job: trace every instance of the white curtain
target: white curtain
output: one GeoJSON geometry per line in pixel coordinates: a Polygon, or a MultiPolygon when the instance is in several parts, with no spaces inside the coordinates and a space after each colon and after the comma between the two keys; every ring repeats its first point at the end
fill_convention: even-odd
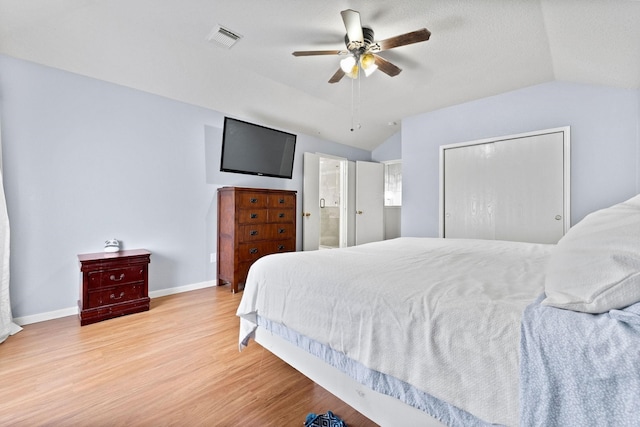
{"type": "MultiPolygon", "coordinates": [[[[2,177],[2,147],[0,139],[0,344],[10,335],[17,333],[21,328],[13,322],[9,294],[9,266],[10,244],[10,236],[9,221],[2,177]]],[[[1,127],[0,129],[0,137],[1,139],[1,127]]]]}

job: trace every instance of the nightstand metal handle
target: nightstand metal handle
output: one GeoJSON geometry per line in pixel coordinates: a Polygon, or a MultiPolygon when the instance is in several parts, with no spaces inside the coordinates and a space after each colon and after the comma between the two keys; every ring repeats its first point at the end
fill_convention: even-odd
{"type": "Polygon", "coordinates": [[[123,274],[122,272],[119,277],[118,279],[115,275],[111,275],[110,278],[110,280],[115,281],[121,281],[125,276],[124,272],[123,274]]]}
{"type": "Polygon", "coordinates": [[[249,250],[250,254],[256,254],[258,253],[258,249],[256,248],[252,248],[249,250]]]}
{"type": "Polygon", "coordinates": [[[250,234],[251,236],[255,236],[258,235],[258,231],[256,230],[250,230],[250,234]]]}
{"type": "Polygon", "coordinates": [[[119,296],[117,297],[116,298],[115,294],[111,294],[110,297],[110,298],[114,300],[118,300],[122,298],[125,294],[124,292],[121,292],[119,296]]]}

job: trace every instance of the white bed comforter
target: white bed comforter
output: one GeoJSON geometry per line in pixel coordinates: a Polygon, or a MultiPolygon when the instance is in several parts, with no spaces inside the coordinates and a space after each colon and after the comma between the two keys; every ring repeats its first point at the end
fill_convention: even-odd
{"type": "Polygon", "coordinates": [[[520,319],[524,308],[543,292],[544,270],[552,245],[480,240],[413,238],[399,238],[349,248],[273,255],[262,258],[251,267],[237,314],[241,317],[240,346],[246,345],[256,327],[256,315],[269,319],[341,352],[369,368],[400,379],[487,422],[514,426],[518,424],[518,371],[520,319]]]}

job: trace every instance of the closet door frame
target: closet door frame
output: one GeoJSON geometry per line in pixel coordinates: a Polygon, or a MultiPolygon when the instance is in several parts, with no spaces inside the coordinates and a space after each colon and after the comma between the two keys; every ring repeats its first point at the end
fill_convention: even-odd
{"type": "Polygon", "coordinates": [[[570,127],[566,126],[511,135],[445,145],[440,146],[439,169],[440,178],[439,189],[439,237],[445,237],[445,154],[446,150],[476,145],[494,143],[533,137],[555,133],[561,133],[563,137],[563,210],[562,216],[563,226],[563,236],[568,231],[571,225],[570,208],[570,127]]]}

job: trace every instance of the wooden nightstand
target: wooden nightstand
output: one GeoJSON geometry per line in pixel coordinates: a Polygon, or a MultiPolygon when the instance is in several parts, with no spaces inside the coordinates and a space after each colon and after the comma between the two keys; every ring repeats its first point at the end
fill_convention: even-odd
{"type": "Polygon", "coordinates": [[[149,310],[148,283],[148,268],[151,252],[143,249],[129,250],[110,253],[104,252],[78,255],[82,277],[80,289],[79,310],[79,316],[82,326],[111,318],[149,310]]]}

